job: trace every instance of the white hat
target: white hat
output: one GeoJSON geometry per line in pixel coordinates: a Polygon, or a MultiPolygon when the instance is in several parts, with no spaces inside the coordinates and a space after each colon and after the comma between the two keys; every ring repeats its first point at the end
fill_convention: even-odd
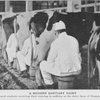
{"type": "Polygon", "coordinates": [[[65,22],[60,21],[56,23],[55,24],[55,30],[66,29],[66,27],[64,23],[65,22]]]}

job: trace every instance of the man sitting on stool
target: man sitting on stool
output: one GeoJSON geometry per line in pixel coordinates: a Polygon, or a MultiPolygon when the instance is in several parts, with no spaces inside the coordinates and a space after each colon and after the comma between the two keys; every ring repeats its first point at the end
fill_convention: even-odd
{"type": "Polygon", "coordinates": [[[52,88],[53,88],[54,84],[54,82],[52,78],[52,75],[57,76],[67,76],[76,75],[80,74],[81,70],[81,59],[79,51],[79,46],[78,42],[74,37],[67,35],[65,25],[62,21],[58,21],[60,22],[55,23],[55,30],[57,37],[58,38],[54,40],[51,45],[50,51],[48,56],[47,61],[42,61],[40,64],[40,69],[45,83],[47,87],[47,89],[52,88]]]}
{"type": "MultiPolygon", "coordinates": [[[[24,79],[24,77],[28,77],[29,76],[27,72],[27,66],[26,66],[27,64],[29,68],[30,67],[31,61],[31,47],[30,38],[29,38],[25,40],[24,45],[22,49],[22,50],[17,52],[17,57],[19,64],[22,78],[23,77],[24,79]]],[[[35,38],[33,33],[32,35],[32,39],[34,48],[35,48],[35,38]]]]}
{"type": "MultiPolygon", "coordinates": [[[[34,56],[36,51],[35,49],[36,49],[36,39],[35,39],[36,31],[34,30],[34,31],[31,31],[29,32],[30,33],[29,36],[31,36],[24,41],[24,44],[22,50],[17,52],[17,58],[19,63],[19,66],[20,66],[20,71],[21,71],[21,77],[26,78],[26,77],[29,77],[29,75],[28,72],[27,72],[28,70],[27,70],[27,67],[30,67],[31,64],[31,58],[32,56],[31,55],[32,55],[31,48],[32,45],[31,45],[31,41],[33,45],[33,49],[34,49],[34,56]],[[31,38],[30,37],[31,37],[31,38]]],[[[33,22],[32,25],[33,25],[33,22]]],[[[35,27],[35,26],[34,27],[35,27]]],[[[29,68],[28,68],[29,69],[29,68]]]]}
{"type": "MultiPolygon", "coordinates": [[[[8,40],[6,49],[8,57],[8,62],[9,66],[12,66],[13,65],[14,59],[16,59],[17,50],[18,48],[18,44],[16,38],[15,33],[12,33],[9,38],[8,40]]],[[[17,35],[18,35],[18,34],[17,33],[17,35]]]]}

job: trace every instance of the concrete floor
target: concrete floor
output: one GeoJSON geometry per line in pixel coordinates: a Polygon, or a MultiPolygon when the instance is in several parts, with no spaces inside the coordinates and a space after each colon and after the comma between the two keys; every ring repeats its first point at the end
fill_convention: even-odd
{"type": "MultiPolygon", "coordinates": [[[[36,82],[32,80],[29,78],[24,78],[20,77],[19,73],[15,70],[14,69],[10,69],[10,68],[7,63],[6,63],[2,57],[2,54],[0,50],[0,88],[3,89],[8,89],[6,90],[10,89],[14,89],[18,90],[23,89],[37,89],[37,87],[36,82]]],[[[83,47],[85,48],[81,51],[82,55],[82,71],[81,73],[77,78],[75,85],[75,89],[88,89],[87,84],[88,80],[87,75],[87,47],[83,47]]],[[[92,79],[92,84],[89,89],[100,89],[100,86],[98,82],[94,79],[92,79]]]]}

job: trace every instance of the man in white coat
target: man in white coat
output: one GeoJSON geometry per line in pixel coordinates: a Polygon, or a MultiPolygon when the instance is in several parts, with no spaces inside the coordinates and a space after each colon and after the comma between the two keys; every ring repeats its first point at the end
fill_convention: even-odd
{"type": "Polygon", "coordinates": [[[18,51],[17,54],[17,58],[18,60],[21,73],[21,77],[23,77],[24,78],[29,76],[28,71],[27,73],[27,69],[30,69],[26,67],[28,66],[29,68],[31,65],[31,61],[32,53],[33,51],[33,53],[35,57],[36,48],[36,44],[35,37],[36,31],[35,30],[31,30],[30,32],[29,30],[29,38],[27,38],[24,42],[24,46],[23,44],[22,50],[18,51]],[[32,51],[30,50],[34,50],[32,51]]]}
{"type": "MultiPolygon", "coordinates": [[[[8,57],[8,60],[9,64],[8,62],[9,66],[11,66],[13,65],[13,62],[16,57],[16,55],[18,47],[17,39],[16,38],[15,33],[14,33],[12,34],[11,34],[8,40],[6,49],[8,57]]],[[[17,35],[18,35],[18,34],[17,33],[17,35]]]]}
{"type": "Polygon", "coordinates": [[[51,46],[47,60],[48,61],[42,61],[40,64],[40,69],[45,83],[47,87],[48,88],[52,88],[54,84],[52,77],[52,75],[57,76],[65,76],[76,75],[80,74],[81,70],[81,57],[79,51],[79,46],[78,42],[74,37],[67,35],[67,33],[65,31],[66,27],[65,29],[65,24],[61,21],[57,22],[59,23],[55,23],[55,30],[57,37],[57,39],[56,39],[52,42],[51,46]]]}
{"type": "Polygon", "coordinates": [[[18,49],[18,47],[20,51],[22,49],[24,40],[28,38],[28,23],[27,25],[28,22],[27,21],[23,16],[19,15],[18,17],[17,15],[17,20],[16,19],[15,22],[17,21],[17,22],[20,28],[19,29],[17,32],[18,33],[15,33],[11,34],[8,40],[6,49],[8,57],[10,67],[11,65],[12,67],[14,60],[14,58],[15,60],[17,56],[16,56],[18,49]]]}

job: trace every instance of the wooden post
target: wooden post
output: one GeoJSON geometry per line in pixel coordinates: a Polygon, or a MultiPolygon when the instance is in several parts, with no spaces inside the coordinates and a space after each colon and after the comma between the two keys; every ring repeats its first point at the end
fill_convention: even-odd
{"type": "Polygon", "coordinates": [[[94,9],[95,14],[97,11],[97,5],[96,7],[97,0],[95,0],[94,4],[95,2],[94,9]]]}
{"type": "Polygon", "coordinates": [[[5,12],[9,12],[10,10],[10,1],[9,0],[5,0],[5,12]]]}
{"type": "Polygon", "coordinates": [[[31,11],[32,11],[33,2],[30,0],[31,1],[26,0],[26,12],[31,11]]]}

